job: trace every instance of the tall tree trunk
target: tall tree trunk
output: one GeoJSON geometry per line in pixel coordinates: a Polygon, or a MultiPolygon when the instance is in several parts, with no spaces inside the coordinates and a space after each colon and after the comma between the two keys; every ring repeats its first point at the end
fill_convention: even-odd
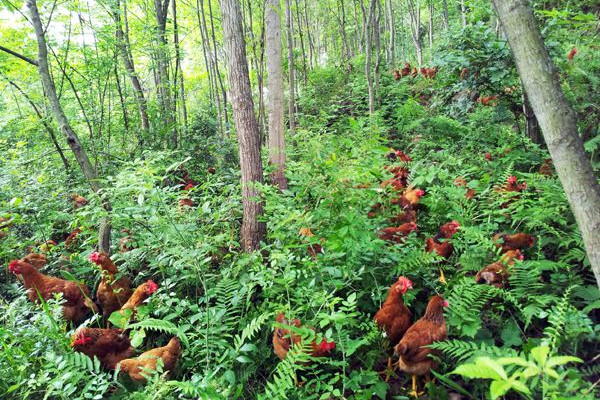
{"type": "Polygon", "coordinates": [[[372,116],[375,108],[375,99],[373,83],[373,78],[371,74],[372,41],[372,31],[375,9],[378,0],[371,0],[370,2],[369,9],[365,24],[366,27],[365,32],[365,40],[366,38],[365,51],[366,55],[365,62],[365,76],[367,80],[368,88],[369,115],[372,116]]]}
{"type": "Polygon", "coordinates": [[[203,54],[207,73],[209,81],[209,90],[212,103],[217,103],[215,108],[217,115],[217,120],[219,124],[219,132],[224,133],[225,131],[223,124],[224,124],[224,117],[222,117],[220,94],[216,76],[216,70],[213,66],[211,47],[204,8],[204,0],[197,0],[197,15],[202,41],[203,54]]]}
{"type": "Polygon", "coordinates": [[[176,5],[177,1],[173,0],[172,4],[173,24],[173,38],[175,50],[175,70],[173,84],[174,91],[173,102],[176,108],[178,98],[180,103],[184,125],[184,130],[187,130],[187,110],[185,102],[184,81],[183,72],[181,66],[181,52],[179,40],[179,30],[177,20],[177,12],[176,5]]]}
{"type": "Polygon", "coordinates": [[[448,7],[447,0],[443,0],[442,2],[443,12],[443,20],[444,28],[445,30],[449,29],[449,24],[448,7]]]}
{"type": "Polygon", "coordinates": [[[224,42],[227,55],[231,100],[238,136],[241,171],[242,198],[244,211],[241,232],[241,244],[244,251],[250,252],[258,249],[266,231],[266,225],[258,220],[263,212],[263,205],[260,199],[260,193],[254,184],[263,182],[263,172],[260,151],[260,141],[258,127],[254,112],[242,24],[242,17],[239,0],[220,0],[221,11],[224,34],[224,42]]]}
{"type": "Polygon", "coordinates": [[[465,0],[460,0],[461,15],[462,25],[464,29],[467,25],[467,21],[466,14],[467,13],[465,4],[465,0]]]}
{"type": "Polygon", "coordinates": [[[557,71],[545,47],[528,0],[492,0],[512,50],[519,74],[526,92],[541,128],[548,148],[582,235],[588,257],[599,288],[600,284],[600,224],[600,186],[577,131],[576,115],[561,89],[557,71]]]}
{"type": "Polygon", "coordinates": [[[304,16],[307,35],[308,42],[309,60],[309,65],[312,70],[313,66],[313,59],[315,51],[314,50],[314,44],[313,39],[311,33],[311,28],[309,23],[307,1],[309,0],[304,0],[304,16]]]}
{"type": "Polygon", "coordinates": [[[396,36],[395,25],[394,12],[392,4],[392,0],[386,0],[387,10],[389,25],[389,38],[388,47],[389,45],[388,52],[389,52],[388,59],[388,65],[390,69],[394,68],[396,61],[395,56],[396,58],[396,48],[395,50],[396,42],[396,36]]]}
{"type": "Polygon", "coordinates": [[[114,73],[117,90],[119,97],[122,112],[123,116],[123,121],[126,135],[129,136],[130,132],[129,131],[129,118],[126,105],[125,100],[121,86],[120,77],[118,73],[118,66],[115,61],[114,69],[114,73]]]}
{"type": "Polygon", "coordinates": [[[295,135],[295,77],[294,68],[293,45],[293,40],[291,8],[291,0],[286,0],[286,20],[287,30],[288,52],[288,80],[289,90],[288,109],[289,127],[291,136],[295,135]]]}
{"type": "MultiPolygon", "coordinates": [[[[27,6],[30,12],[31,18],[35,33],[38,47],[38,70],[45,94],[49,101],[52,111],[60,129],[66,137],[67,142],[74,154],[84,175],[94,192],[100,195],[101,188],[97,174],[80,142],[79,138],[72,128],[65,115],[58,98],[54,84],[50,76],[48,60],[46,40],[37,5],[35,0],[27,0],[27,6]]],[[[110,221],[106,218],[101,221],[99,231],[99,248],[106,253],[110,252],[110,221]]],[[[101,196],[104,208],[109,212],[111,209],[110,204],[104,196],[101,196]]]]}
{"type": "Polygon", "coordinates": [[[228,110],[227,101],[227,93],[225,89],[219,68],[217,48],[217,44],[215,31],[213,14],[212,9],[212,2],[209,0],[208,3],[210,24],[211,28],[211,32],[213,48],[214,65],[216,77],[218,83],[221,90],[221,93],[223,100],[224,121],[227,128],[229,124],[228,110]]]}
{"type": "Polygon", "coordinates": [[[266,7],[266,48],[268,96],[269,118],[268,134],[269,138],[269,162],[276,169],[271,175],[271,181],[282,190],[287,189],[287,181],[285,175],[285,163],[286,159],[285,146],[284,119],[284,104],[282,60],[281,29],[281,25],[280,16],[282,11],[280,5],[280,0],[267,0],[266,7]]]}
{"type": "MultiPolygon", "coordinates": [[[[145,135],[147,140],[148,139],[150,127],[147,109],[147,104],[141,83],[135,70],[133,59],[129,45],[128,28],[124,33],[122,26],[120,17],[121,13],[120,2],[116,0],[115,7],[113,11],[113,16],[116,27],[116,40],[120,55],[130,80],[133,87],[140,117],[141,127],[144,133],[140,141],[141,143],[145,135]]],[[[124,17],[126,20],[126,4],[124,4],[124,17]]]]}
{"type": "Polygon", "coordinates": [[[169,74],[168,67],[168,46],[166,36],[166,24],[168,11],[170,0],[154,0],[156,23],[157,47],[156,61],[158,69],[157,72],[157,89],[158,97],[161,108],[161,119],[167,132],[171,131],[171,141],[173,148],[177,148],[177,131],[173,119],[173,111],[171,101],[171,95],[169,74]]]}
{"type": "Polygon", "coordinates": [[[423,66],[422,51],[422,46],[420,32],[421,21],[420,16],[420,0],[417,0],[415,5],[414,0],[407,0],[407,6],[410,18],[410,22],[411,33],[415,49],[417,61],[419,68],[423,66]]]}
{"type": "Polygon", "coordinates": [[[381,56],[381,37],[380,33],[381,27],[381,18],[382,14],[381,3],[377,0],[376,7],[376,11],[374,17],[373,31],[375,43],[376,56],[374,72],[374,88],[375,104],[378,108],[379,104],[379,80],[380,76],[381,56]]]}
{"type": "Polygon", "coordinates": [[[306,54],[304,46],[304,40],[300,15],[300,9],[298,0],[295,1],[296,7],[296,12],[297,26],[299,37],[301,50],[302,54],[303,64],[303,82],[306,87],[307,84],[307,75],[308,71],[306,54]]]}
{"type": "Polygon", "coordinates": [[[433,59],[433,33],[434,11],[434,5],[432,0],[428,0],[428,11],[429,15],[428,22],[428,36],[429,40],[430,60],[431,62],[433,59]]]}

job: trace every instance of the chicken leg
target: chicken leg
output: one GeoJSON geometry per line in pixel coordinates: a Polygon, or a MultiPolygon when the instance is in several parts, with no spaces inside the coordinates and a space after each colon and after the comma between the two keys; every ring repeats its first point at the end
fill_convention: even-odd
{"type": "Polygon", "coordinates": [[[418,392],[417,389],[418,389],[417,384],[417,375],[412,375],[412,389],[410,393],[409,394],[413,397],[417,398],[421,396],[424,392],[418,392]]]}
{"type": "Polygon", "coordinates": [[[385,375],[385,380],[383,381],[388,382],[391,376],[391,375],[395,375],[395,371],[397,367],[393,366],[392,363],[392,358],[388,356],[388,360],[386,369],[377,373],[380,375],[385,375]]]}
{"type": "Polygon", "coordinates": [[[447,283],[444,275],[443,270],[442,268],[438,269],[440,270],[440,275],[439,280],[441,283],[446,285],[447,283]]]}

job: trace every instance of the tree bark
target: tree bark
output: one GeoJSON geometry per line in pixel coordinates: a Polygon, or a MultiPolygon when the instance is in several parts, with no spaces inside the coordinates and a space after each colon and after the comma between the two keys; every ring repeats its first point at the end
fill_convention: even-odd
{"type": "Polygon", "coordinates": [[[512,50],[519,74],[530,102],[541,128],[549,151],[579,227],[598,287],[600,288],[600,205],[600,186],[584,149],[583,144],[577,132],[576,115],[562,91],[556,69],[545,47],[532,11],[527,0],[492,0],[512,50]]]}
{"type": "Polygon", "coordinates": [[[378,0],[371,0],[370,2],[368,14],[365,21],[365,51],[366,55],[365,62],[365,75],[367,80],[368,88],[369,115],[372,116],[375,108],[375,100],[373,82],[373,78],[371,74],[372,39],[372,29],[376,4],[378,0]]]}
{"type": "Polygon", "coordinates": [[[467,20],[466,15],[467,11],[466,10],[465,2],[464,0],[460,0],[461,15],[462,25],[464,29],[467,25],[467,20]]]}
{"type": "Polygon", "coordinates": [[[242,198],[243,204],[243,219],[241,231],[241,244],[244,251],[250,252],[258,249],[266,231],[266,225],[258,220],[263,212],[263,204],[260,198],[260,193],[254,184],[263,182],[263,172],[260,151],[260,142],[258,125],[255,117],[251,91],[242,25],[242,14],[238,0],[220,0],[225,49],[227,55],[231,100],[238,136],[241,171],[242,198]]]}
{"type": "Polygon", "coordinates": [[[286,18],[288,50],[288,82],[289,90],[288,109],[289,127],[291,136],[295,135],[295,79],[294,68],[293,45],[292,27],[291,6],[291,0],[286,0],[286,18]]]}
{"type": "Polygon", "coordinates": [[[173,121],[173,113],[171,101],[171,95],[168,65],[168,47],[166,37],[166,25],[168,9],[170,0],[154,0],[156,23],[157,49],[156,60],[158,69],[157,74],[157,89],[158,97],[161,108],[161,117],[167,132],[172,130],[171,139],[173,148],[177,148],[177,132],[176,127],[173,121]]]}
{"type": "Polygon", "coordinates": [[[274,166],[275,170],[271,175],[271,181],[282,190],[287,189],[287,181],[285,175],[285,164],[286,160],[285,145],[284,122],[284,105],[282,59],[281,32],[281,26],[280,15],[281,13],[280,0],[267,0],[266,7],[266,48],[268,97],[269,117],[268,133],[269,141],[269,163],[274,166]]]}
{"type": "Polygon", "coordinates": [[[443,0],[442,2],[443,10],[443,20],[444,28],[446,31],[449,27],[449,23],[448,8],[447,0],[443,0]]]}
{"type": "MultiPolygon", "coordinates": [[[[54,84],[50,76],[47,52],[47,48],[44,31],[37,6],[36,0],[27,0],[27,6],[30,12],[31,18],[33,24],[38,46],[38,70],[45,94],[49,101],[52,111],[60,129],[65,134],[67,142],[74,154],[86,179],[94,191],[99,194],[101,188],[96,171],[91,164],[87,154],[83,148],[77,135],[72,128],[65,115],[58,98],[54,84]]],[[[100,223],[99,236],[99,249],[107,253],[110,253],[110,223],[108,219],[104,218],[100,223]]],[[[106,198],[101,195],[104,207],[107,211],[111,210],[110,204],[106,198]]]]}
{"type": "Polygon", "coordinates": [[[396,36],[395,25],[394,12],[392,4],[392,0],[386,0],[388,17],[389,25],[389,38],[388,47],[389,45],[388,52],[389,52],[388,59],[388,65],[390,69],[394,68],[396,61],[395,59],[396,55],[396,36]]]}
{"type": "Polygon", "coordinates": [[[413,41],[415,48],[416,55],[419,68],[423,67],[422,66],[422,46],[420,32],[420,27],[421,23],[420,16],[420,0],[417,0],[416,6],[414,0],[407,0],[407,6],[410,18],[411,36],[412,34],[413,41]]]}
{"type": "MultiPolygon", "coordinates": [[[[134,64],[129,44],[128,34],[123,31],[120,15],[121,13],[121,9],[119,0],[117,0],[113,12],[113,16],[116,27],[115,35],[120,55],[132,85],[134,90],[142,131],[146,134],[141,136],[143,141],[143,136],[147,138],[150,128],[149,119],[147,111],[147,104],[143,89],[140,81],[135,70],[134,64]]],[[[126,12],[124,15],[126,19],[126,12]]]]}

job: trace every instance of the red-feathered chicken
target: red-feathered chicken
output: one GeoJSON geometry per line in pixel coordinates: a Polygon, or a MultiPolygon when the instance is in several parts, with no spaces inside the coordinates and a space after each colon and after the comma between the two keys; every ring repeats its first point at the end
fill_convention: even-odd
{"type": "Polygon", "coordinates": [[[71,232],[70,232],[65,241],[65,248],[69,248],[76,245],[78,241],[78,237],[77,237],[81,232],[81,228],[76,228],[76,229],[71,232]]]}
{"type": "Polygon", "coordinates": [[[413,222],[409,222],[396,227],[392,227],[384,228],[380,230],[378,235],[380,239],[387,241],[393,242],[399,244],[403,242],[405,237],[409,235],[413,231],[417,229],[417,224],[413,222]]]}
{"type": "MultiPolygon", "coordinates": [[[[450,240],[454,234],[458,231],[460,224],[456,221],[452,221],[441,226],[437,234],[432,238],[426,238],[426,252],[434,252],[446,259],[449,258],[453,251],[453,246],[450,240]]],[[[442,269],[440,267],[440,282],[446,283],[445,277],[442,269]]]]}
{"type": "Polygon", "coordinates": [[[35,253],[31,253],[23,257],[22,260],[23,261],[30,264],[38,270],[44,267],[48,262],[47,258],[45,254],[35,253]]]}
{"type": "Polygon", "coordinates": [[[421,189],[416,188],[412,188],[412,186],[409,186],[400,197],[394,198],[390,201],[392,205],[398,205],[404,209],[411,208],[415,208],[417,207],[421,197],[425,195],[425,191],[421,189]]]}
{"type": "Polygon", "coordinates": [[[552,176],[554,172],[553,171],[553,163],[551,158],[548,158],[543,161],[539,168],[538,173],[545,176],[552,176]]]}
{"type": "Polygon", "coordinates": [[[501,248],[501,252],[505,253],[512,250],[521,250],[527,247],[532,247],[535,243],[535,238],[531,235],[523,233],[507,234],[500,234],[500,233],[493,236],[493,240],[496,244],[496,247],[501,248]]]}
{"type": "Polygon", "coordinates": [[[459,78],[462,80],[468,77],[469,73],[469,69],[465,67],[463,67],[460,74],[459,78]]]}
{"type": "Polygon", "coordinates": [[[485,267],[476,274],[475,281],[479,284],[487,284],[499,288],[504,288],[508,283],[509,272],[506,267],[514,265],[514,259],[523,260],[524,258],[519,250],[509,250],[497,261],[485,267]]]}
{"type": "Polygon", "coordinates": [[[135,351],[130,342],[129,336],[120,329],[112,329],[90,328],[87,327],[78,329],[73,336],[71,345],[74,350],[85,354],[92,358],[96,356],[105,368],[113,371],[116,367],[117,363],[134,355],[135,351]]]}
{"type": "MultiPolygon", "coordinates": [[[[413,288],[412,282],[408,278],[401,276],[390,288],[385,302],[375,315],[374,320],[378,327],[383,330],[384,337],[388,339],[388,343],[392,349],[400,340],[406,331],[410,326],[412,322],[412,315],[409,309],[404,305],[403,296],[408,290],[413,288]]],[[[389,379],[389,375],[392,369],[391,357],[388,357],[388,364],[386,370],[386,381],[389,379]]]]}
{"type": "Polygon", "coordinates": [[[107,321],[111,314],[115,311],[119,310],[127,301],[132,296],[131,281],[127,276],[122,276],[117,279],[118,270],[116,266],[107,254],[103,252],[94,252],[89,255],[89,260],[96,265],[100,267],[102,277],[97,290],[96,296],[102,308],[104,320],[107,321]]]}
{"type": "Polygon", "coordinates": [[[400,71],[401,78],[409,75],[411,71],[411,67],[409,62],[406,62],[404,66],[400,71]]]}
{"type": "Polygon", "coordinates": [[[389,218],[389,222],[393,224],[399,225],[410,222],[416,222],[417,219],[416,210],[415,210],[408,208],[402,212],[396,215],[389,218]]]}
{"type": "Polygon", "coordinates": [[[399,70],[395,69],[393,72],[393,76],[395,80],[400,80],[401,77],[400,74],[399,70]]]}
{"type": "Polygon", "coordinates": [[[520,192],[524,191],[527,187],[527,183],[525,182],[519,184],[517,179],[516,176],[512,175],[507,178],[506,184],[504,187],[505,191],[514,192],[520,192]]]}
{"type": "MultiPolygon", "coordinates": [[[[281,325],[274,328],[272,340],[275,354],[282,360],[286,358],[288,352],[293,346],[301,344],[302,340],[301,336],[290,329],[293,325],[296,329],[301,327],[301,322],[297,319],[293,319],[291,323],[288,321],[283,313],[278,313],[276,319],[277,323],[281,325]]],[[[316,357],[323,357],[328,356],[335,347],[335,342],[329,342],[324,338],[318,345],[315,338],[311,343],[311,356],[316,357]]]]}
{"type": "Polygon", "coordinates": [[[82,284],[53,277],[42,274],[32,265],[22,260],[12,260],[9,265],[9,271],[16,275],[21,275],[30,301],[37,302],[40,296],[45,301],[51,299],[54,293],[63,293],[63,298],[67,301],[63,305],[63,315],[66,320],[74,322],[79,322],[88,314],[90,310],[94,312],[98,311],[97,307],[90,298],[90,294],[89,289],[82,284]]]}
{"type": "Polygon", "coordinates": [[[158,290],[158,286],[153,280],[148,280],[148,281],[140,285],[136,288],[131,296],[127,301],[121,308],[122,311],[128,309],[132,310],[135,313],[136,308],[140,305],[151,295],[158,290]]]}
{"type": "Polygon", "coordinates": [[[83,207],[89,203],[89,201],[84,197],[78,194],[75,193],[70,196],[71,201],[72,199],[72,204],[75,210],[83,207]]]}
{"type": "Polygon", "coordinates": [[[413,69],[411,73],[411,77],[414,78],[418,75],[418,72],[417,67],[413,67],[413,69]]]}
{"type": "Polygon", "coordinates": [[[404,371],[412,375],[412,395],[418,398],[417,385],[417,376],[428,374],[435,365],[435,361],[427,356],[435,351],[426,347],[437,341],[442,341],[447,339],[447,335],[446,322],[443,313],[444,307],[448,307],[448,302],[441,297],[436,295],[431,298],[429,302],[424,316],[408,329],[400,341],[395,347],[395,354],[399,356],[398,367],[404,371]]]}
{"type": "Polygon", "coordinates": [[[175,368],[182,351],[180,342],[177,337],[173,337],[166,346],[155,348],[145,352],[136,358],[131,358],[120,361],[118,364],[120,371],[128,374],[132,380],[139,382],[145,382],[147,377],[152,371],[156,371],[157,367],[158,359],[162,359],[163,371],[171,373],[175,368]]]}
{"type": "Polygon", "coordinates": [[[179,210],[185,211],[189,209],[189,208],[193,208],[195,206],[193,200],[189,198],[183,198],[179,200],[178,204],[179,206],[179,210]]]}

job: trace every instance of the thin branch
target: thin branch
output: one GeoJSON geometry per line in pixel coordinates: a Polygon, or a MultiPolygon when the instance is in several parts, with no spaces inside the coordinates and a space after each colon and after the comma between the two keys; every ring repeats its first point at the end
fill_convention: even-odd
{"type": "Polygon", "coordinates": [[[37,61],[34,60],[18,53],[5,47],[1,46],[0,45],[0,50],[1,50],[18,58],[28,63],[37,67],[38,65],[37,61]]]}

